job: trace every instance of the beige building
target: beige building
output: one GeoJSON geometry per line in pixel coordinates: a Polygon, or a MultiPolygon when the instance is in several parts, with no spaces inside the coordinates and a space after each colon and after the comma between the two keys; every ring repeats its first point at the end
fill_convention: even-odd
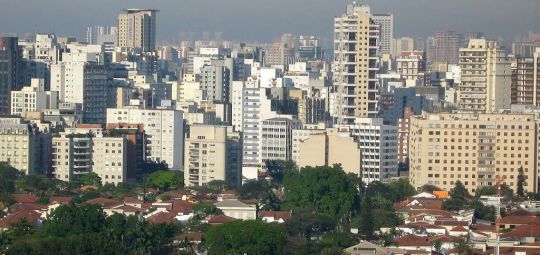
{"type": "Polygon", "coordinates": [[[257,217],[257,210],[256,206],[246,204],[236,199],[226,199],[213,204],[222,211],[224,215],[237,219],[242,220],[255,220],[257,217]]]}
{"type": "Polygon", "coordinates": [[[537,47],[532,58],[527,58],[519,57],[514,60],[512,68],[512,104],[516,104],[540,106],[540,47],[537,47]]]}
{"type": "Polygon", "coordinates": [[[79,178],[83,175],[92,172],[96,173],[101,179],[103,183],[111,183],[116,184],[127,181],[127,140],[124,136],[120,137],[106,137],[99,132],[100,128],[92,130],[73,129],[66,132],[61,132],[58,137],[53,137],[52,142],[53,168],[53,174],[56,178],[64,181],[68,181],[79,178]]]}
{"type": "Polygon", "coordinates": [[[510,61],[505,52],[496,41],[489,41],[485,39],[471,39],[468,44],[468,48],[461,48],[459,51],[459,65],[461,69],[461,82],[458,86],[459,91],[458,96],[458,103],[459,109],[466,111],[489,113],[497,112],[502,109],[509,109],[511,104],[511,75],[510,61]]]}
{"type": "Polygon", "coordinates": [[[223,126],[201,125],[192,125],[188,134],[185,139],[184,182],[186,186],[199,186],[214,180],[221,180],[226,181],[234,185],[238,185],[241,163],[238,157],[242,154],[237,150],[241,148],[239,144],[234,143],[235,138],[228,139],[228,128],[223,126]]]}
{"type": "Polygon", "coordinates": [[[156,16],[158,10],[150,9],[127,9],[118,16],[118,47],[140,48],[144,51],[154,51],[156,46],[156,16]]]}
{"type": "Polygon", "coordinates": [[[297,164],[300,168],[308,166],[331,166],[335,164],[341,164],[344,171],[360,175],[361,163],[360,149],[358,143],[351,137],[349,133],[341,133],[336,129],[327,129],[325,130],[312,130],[308,135],[304,132],[296,131],[295,134],[299,135],[296,139],[295,144],[297,148],[295,155],[297,159],[297,164]]]}
{"type": "Polygon", "coordinates": [[[347,6],[347,10],[345,14],[334,19],[334,62],[332,66],[334,75],[335,90],[339,93],[337,107],[336,111],[341,124],[353,124],[356,117],[375,117],[379,109],[379,87],[376,75],[378,70],[377,63],[377,57],[379,34],[379,25],[375,24],[369,6],[357,4],[352,4],[347,6]]]}
{"type": "Polygon", "coordinates": [[[46,155],[48,146],[50,146],[50,136],[40,133],[36,125],[30,125],[24,122],[22,118],[9,116],[0,118],[0,162],[6,162],[13,167],[26,174],[45,174],[50,164],[46,162],[51,157],[46,155]]]}
{"type": "Polygon", "coordinates": [[[457,181],[461,181],[470,192],[474,193],[478,187],[496,185],[497,177],[503,178],[503,182],[515,190],[517,186],[517,179],[519,168],[523,168],[526,179],[524,187],[526,191],[537,192],[537,125],[534,115],[522,114],[481,114],[469,113],[453,114],[445,113],[443,114],[425,114],[421,116],[410,117],[409,154],[410,171],[409,176],[412,185],[418,188],[426,184],[432,184],[446,190],[452,189],[457,181]]]}

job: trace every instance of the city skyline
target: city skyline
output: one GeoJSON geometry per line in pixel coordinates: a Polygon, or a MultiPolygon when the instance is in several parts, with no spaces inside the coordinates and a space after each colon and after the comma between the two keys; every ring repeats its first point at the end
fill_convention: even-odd
{"type": "MultiPolygon", "coordinates": [[[[202,38],[202,32],[222,32],[225,39],[248,41],[272,41],[278,38],[282,33],[309,34],[320,36],[325,44],[329,43],[328,39],[332,36],[332,19],[344,11],[343,6],[350,0],[328,1],[318,0],[314,1],[298,0],[287,2],[288,8],[282,8],[285,2],[281,0],[266,2],[260,1],[248,4],[248,0],[235,0],[224,2],[217,2],[188,0],[180,2],[166,0],[149,3],[145,1],[122,1],[106,2],[102,0],[88,2],[57,0],[58,8],[49,8],[51,3],[31,0],[18,2],[1,0],[5,10],[14,10],[0,15],[0,24],[10,24],[9,28],[2,28],[3,33],[14,33],[21,37],[28,33],[56,33],[83,39],[86,27],[96,25],[116,25],[116,14],[127,6],[135,8],[155,8],[161,10],[157,23],[157,35],[158,43],[202,38]],[[298,19],[295,15],[301,15],[303,19],[298,19]],[[19,19],[22,14],[26,19],[19,19]],[[9,20],[19,21],[14,23],[9,20]]],[[[540,16],[534,14],[540,7],[540,2],[535,0],[508,1],[502,0],[489,0],[469,1],[465,0],[445,1],[409,0],[405,1],[389,0],[369,0],[357,2],[369,4],[374,13],[393,13],[395,22],[395,36],[427,37],[440,30],[454,30],[458,32],[480,31],[493,40],[498,38],[513,39],[535,29],[535,25],[540,23],[540,16]],[[430,22],[424,22],[427,16],[430,22]],[[460,19],[455,19],[457,12],[460,19]]]]}

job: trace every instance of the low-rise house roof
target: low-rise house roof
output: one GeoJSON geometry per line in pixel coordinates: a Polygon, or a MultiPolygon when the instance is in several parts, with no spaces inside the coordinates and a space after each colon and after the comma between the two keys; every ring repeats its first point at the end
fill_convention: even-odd
{"type": "Polygon", "coordinates": [[[169,212],[159,212],[147,218],[147,221],[154,223],[172,223],[176,221],[175,219],[176,215],[176,214],[169,212]]]}
{"type": "Polygon", "coordinates": [[[9,214],[0,220],[0,229],[5,229],[9,228],[10,225],[18,222],[22,220],[26,220],[27,223],[33,224],[41,219],[41,214],[36,212],[32,210],[22,210],[17,212],[9,214]]]}
{"type": "Polygon", "coordinates": [[[187,238],[189,242],[190,241],[199,243],[202,242],[204,236],[203,232],[189,232],[187,233],[181,233],[175,236],[175,239],[178,240],[183,240],[187,238]]]}
{"type": "Polygon", "coordinates": [[[49,207],[40,204],[34,203],[18,203],[14,204],[9,208],[11,213],[14,213],[20,211],[41,211],[49,209],[47,208],[49,207]]]}
{"type": "Polygon", "coordinates": [[[71,203],[72,197],[66,196],[51,196],[49,199],[49,204],[57,203],[58,204],[63,204],[63,205],[71,203]]]}
{"type": "Polygon", "coordinates": [[[412,235],[407,235],[398,238],[394,240],[394,244],[395,243],[397,247],[430,247],[432,246],[427,237],[412,235]]]}
{"type": "Polygon", "coordinates": [[[236,199],[225,199],[225,200],[217,202],[214,205],[219,208],[252,208],[253,206],[247,204],[240,201],[236,199]]]}
{"type": "Polygon", "coordinates": [[[530,223],[532,224],[522,225],[518,226],[514,228],[509,232],[505,233],[502,234],[501,237],[506,238],[512,237],[517,238],[531,237],[540,238],[540,223],[530,223]]]}
{"type": "Polygon", "coordinates": [[[280,219],[281,219],[284,221],[286,221],[290,219],[291,217],[291,212],[289,211],[260,211],[259,214],[261,218],[266,218],[264,217],[272,218],[277,221],[280,219]]]}
{"type": "Polygon", "coordinates": [[[406,254],[406,252],[402,250],[395,248],[390,248],[382,247],[378,245],[371,243],[372,242],[362,240],[357,244],[348,248],[344,249],[345,254],[356,255],[372,254],[393,255],[402,255],[406,254]]]}
{"type": "Polygon", "coordinates": [[[419,208],[441,210],[442,208],[442,200],[437,198],[430,198],[420,197],[416,198],[412,197],[408,197],[408,198],[402,201],[398,202],[394,204],[394,208],[396,211],[404,208],[408,206],[415,206],[419,208]]]}
{"type": "Polygon", "coordinates": [[[32,194],[12,194],[11,197],[14,200],[18,203],[36,203],[39,199],[39,197],[32,194]]]}
{"type": "Polygon", "coordinates": [[[208,224],[215,225],[222,224],[226,222],[237,220],[235,218],[224,215],[218,215],[213,217],[208,220],[208,224]]]}
{"type": "Polygon", "coordinates": [[[105,209],[109,209],[112,208],[117,207],[123,204],[122,202],[117,200],[105,198],[100,198],[102,197],[98,198],[97,198],[89,200],[83,203],[84,204],[98,204],[102,206],[104,210],[105,209]]]}
{"type": "Polygon", "coordinates": [[[506,225],[524,225],[534,223],[540,223],[540,218],[539,218],[535,216],[522,216],[510,215],[501,218],[500,223],[506,225]]]}

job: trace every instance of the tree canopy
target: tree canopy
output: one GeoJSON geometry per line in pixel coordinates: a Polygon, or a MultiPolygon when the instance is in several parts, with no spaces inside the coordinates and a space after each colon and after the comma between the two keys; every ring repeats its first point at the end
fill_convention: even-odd
{"type": "Polygon", "coordinates": [[[163,170],[159,170],[148,175],[145,181],[147,186],[155,188],[161,191],[166,191],[181,188],[184,186],[184,180],[183,173],[178,171],[163,170]]]}
{"type": "Polygon", "coordinates": [[[273,254],[277,255],[281,254],[285,254],[285,246],[287,242],[287,238],[284,227],[278,224],[269,224],[258,221],[251,220],[249,221],[235,221],[227,222],[221,225],[210,228],[206,235],[206,239],[205,246],[207,247],[209,255],[220,254],[273,254]]]}
{"type": "Polygon", "coordinates": [[[299,172],[293,172],[287,173],[284,179],[284,184],[285,198],[284,207],[288,209],[301,208],[310,208],[318,212],[327,214],[331,216],[340,218],[347,215],[352,211],[354,206],[358,201],[358,197],[356,176],[348,175],[338,166],[331,167],[325,166],[320,167],[305,167],[299,172]]]}

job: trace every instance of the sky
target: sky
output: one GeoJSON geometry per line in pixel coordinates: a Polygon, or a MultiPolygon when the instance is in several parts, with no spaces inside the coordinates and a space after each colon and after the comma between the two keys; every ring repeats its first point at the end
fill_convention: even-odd
{"type": "MultiPolygon", "coordinates": [[[[80,40],[84,40],[86,27],[93,25],[115,25],[117,15],[122,9],[133,8],[155,8],[161,10],[158,14],[158,42],[175,42],[186,39],[197,39],[202,37],[202,32],[222,32],[224,39],[250,42],[254,41],[271,42],[284,33],[315,35],[325,38],[332,38],[333,17],[343,14],[349,0],[0,0],[0,33],[13,33],[21,37],[26,33],[55,33],[59,35],[77,36],[80,40]]],[[[509,39],[513,39],[532,31],[540,32],[540,0],[366,0],[357,2],[369,4],[373,13],[394,13],[394,36],[426,37],[439,30],[446,30],[483,32],[489,38],[503,37],[509,39]]]]}

